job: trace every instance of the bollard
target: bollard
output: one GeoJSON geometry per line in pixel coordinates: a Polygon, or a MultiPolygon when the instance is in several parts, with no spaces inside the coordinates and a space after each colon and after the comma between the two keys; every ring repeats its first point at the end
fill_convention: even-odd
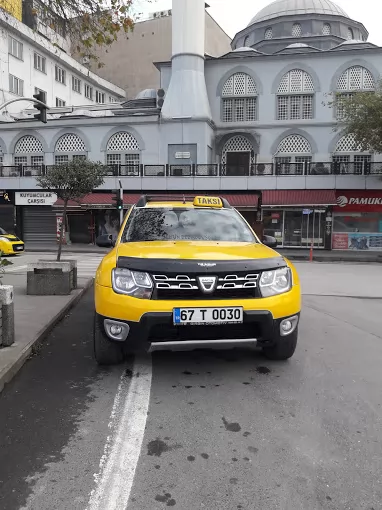
{"type": "Polygon", "coordinates": [[[13,286],[9,285],[0,285],[0,309],[1,313],[0,326],[0,346],[5,347],[11,346],[14,342],[15,337],[14,318],[14,295],[13,286]]]}
{"type": "Polygon", "coordinates": [[[309,261],[312,262],[313,262],[313,241],[311,244],[309,256],[309,261]]]}

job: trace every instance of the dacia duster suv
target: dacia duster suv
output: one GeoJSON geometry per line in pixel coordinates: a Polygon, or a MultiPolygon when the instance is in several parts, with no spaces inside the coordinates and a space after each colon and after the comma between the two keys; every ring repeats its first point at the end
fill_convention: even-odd
{"type": "Polygon", "coordinates": [[[243,217],[224,199],[217,197],[155,197],[143,196],[127,215],[115,243],[108,235],[97,239],[98,246],[115,246],[104,258],[96,273],[95,290],[94,350],[98,364],[114,364],[122,361],[125,354],[141,350],[176,349],[247,346],[257,344],[269,359],[284,360],[293,356],[297,342],[301,300],[299,279],[293,264],[260,241],[243,217]]]}

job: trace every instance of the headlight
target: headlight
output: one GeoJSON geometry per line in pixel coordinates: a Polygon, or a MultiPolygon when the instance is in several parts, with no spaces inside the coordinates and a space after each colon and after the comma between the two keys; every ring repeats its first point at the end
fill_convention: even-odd
{"type": "Polygon", "coordinates": [[[112,272],[112,285],[113,289],[116,293],[123,294],[142,299],[150,299],[153,289],[153,284],[149,275],[145,272],[131,271],[127,269],[115,268],[112,272]]]}
{"type": "Polygon", "coordinates": [[[0,241],[10,242],[9,239],[8,239],[4,237],[0,237],[0,241]]]}
{"type": "Polygon", "coordinates": [[[263,297],[268,297],[280,294],[287,292],[291,289],[292,285],[292,277],[291,270],[287,267],[270,271],[264,271],[261,276],[260,281],[260,287],[261,293],[263,297]]]}

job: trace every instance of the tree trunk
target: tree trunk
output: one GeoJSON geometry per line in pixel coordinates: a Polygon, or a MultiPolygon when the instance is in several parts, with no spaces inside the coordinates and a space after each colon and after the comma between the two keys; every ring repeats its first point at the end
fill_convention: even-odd
{"type": "Polygon", "coordinates": [[[66,199],[65,198],[64,203],[63,214],[61,227],[60,232],[59,243],[57,257],[57,261],[59,262],[61,258],[62,248],[64,233],[66,230],[67,212],[67,208],[68,200],[66,199]]]}

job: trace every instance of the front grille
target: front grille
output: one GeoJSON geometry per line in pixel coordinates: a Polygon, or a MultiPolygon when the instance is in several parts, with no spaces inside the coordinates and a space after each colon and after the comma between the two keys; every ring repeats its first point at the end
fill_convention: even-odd
{"type": "Polygon", "coordinates": [[[242,273],[231,274],[223,273],[210,276],[216,276],[218,280],[215,290],[210,293],[204,292],[201,288],[198,279],[198,277],[207,275],[173,274],[154,274],[153,278],[155,286],[155,290],[153,294],[153,299],[164,300],[184,300],[201,299],[206,300],[227,299],[248,299],[260,297],[258,287],[259,273],[242,273]]]}

